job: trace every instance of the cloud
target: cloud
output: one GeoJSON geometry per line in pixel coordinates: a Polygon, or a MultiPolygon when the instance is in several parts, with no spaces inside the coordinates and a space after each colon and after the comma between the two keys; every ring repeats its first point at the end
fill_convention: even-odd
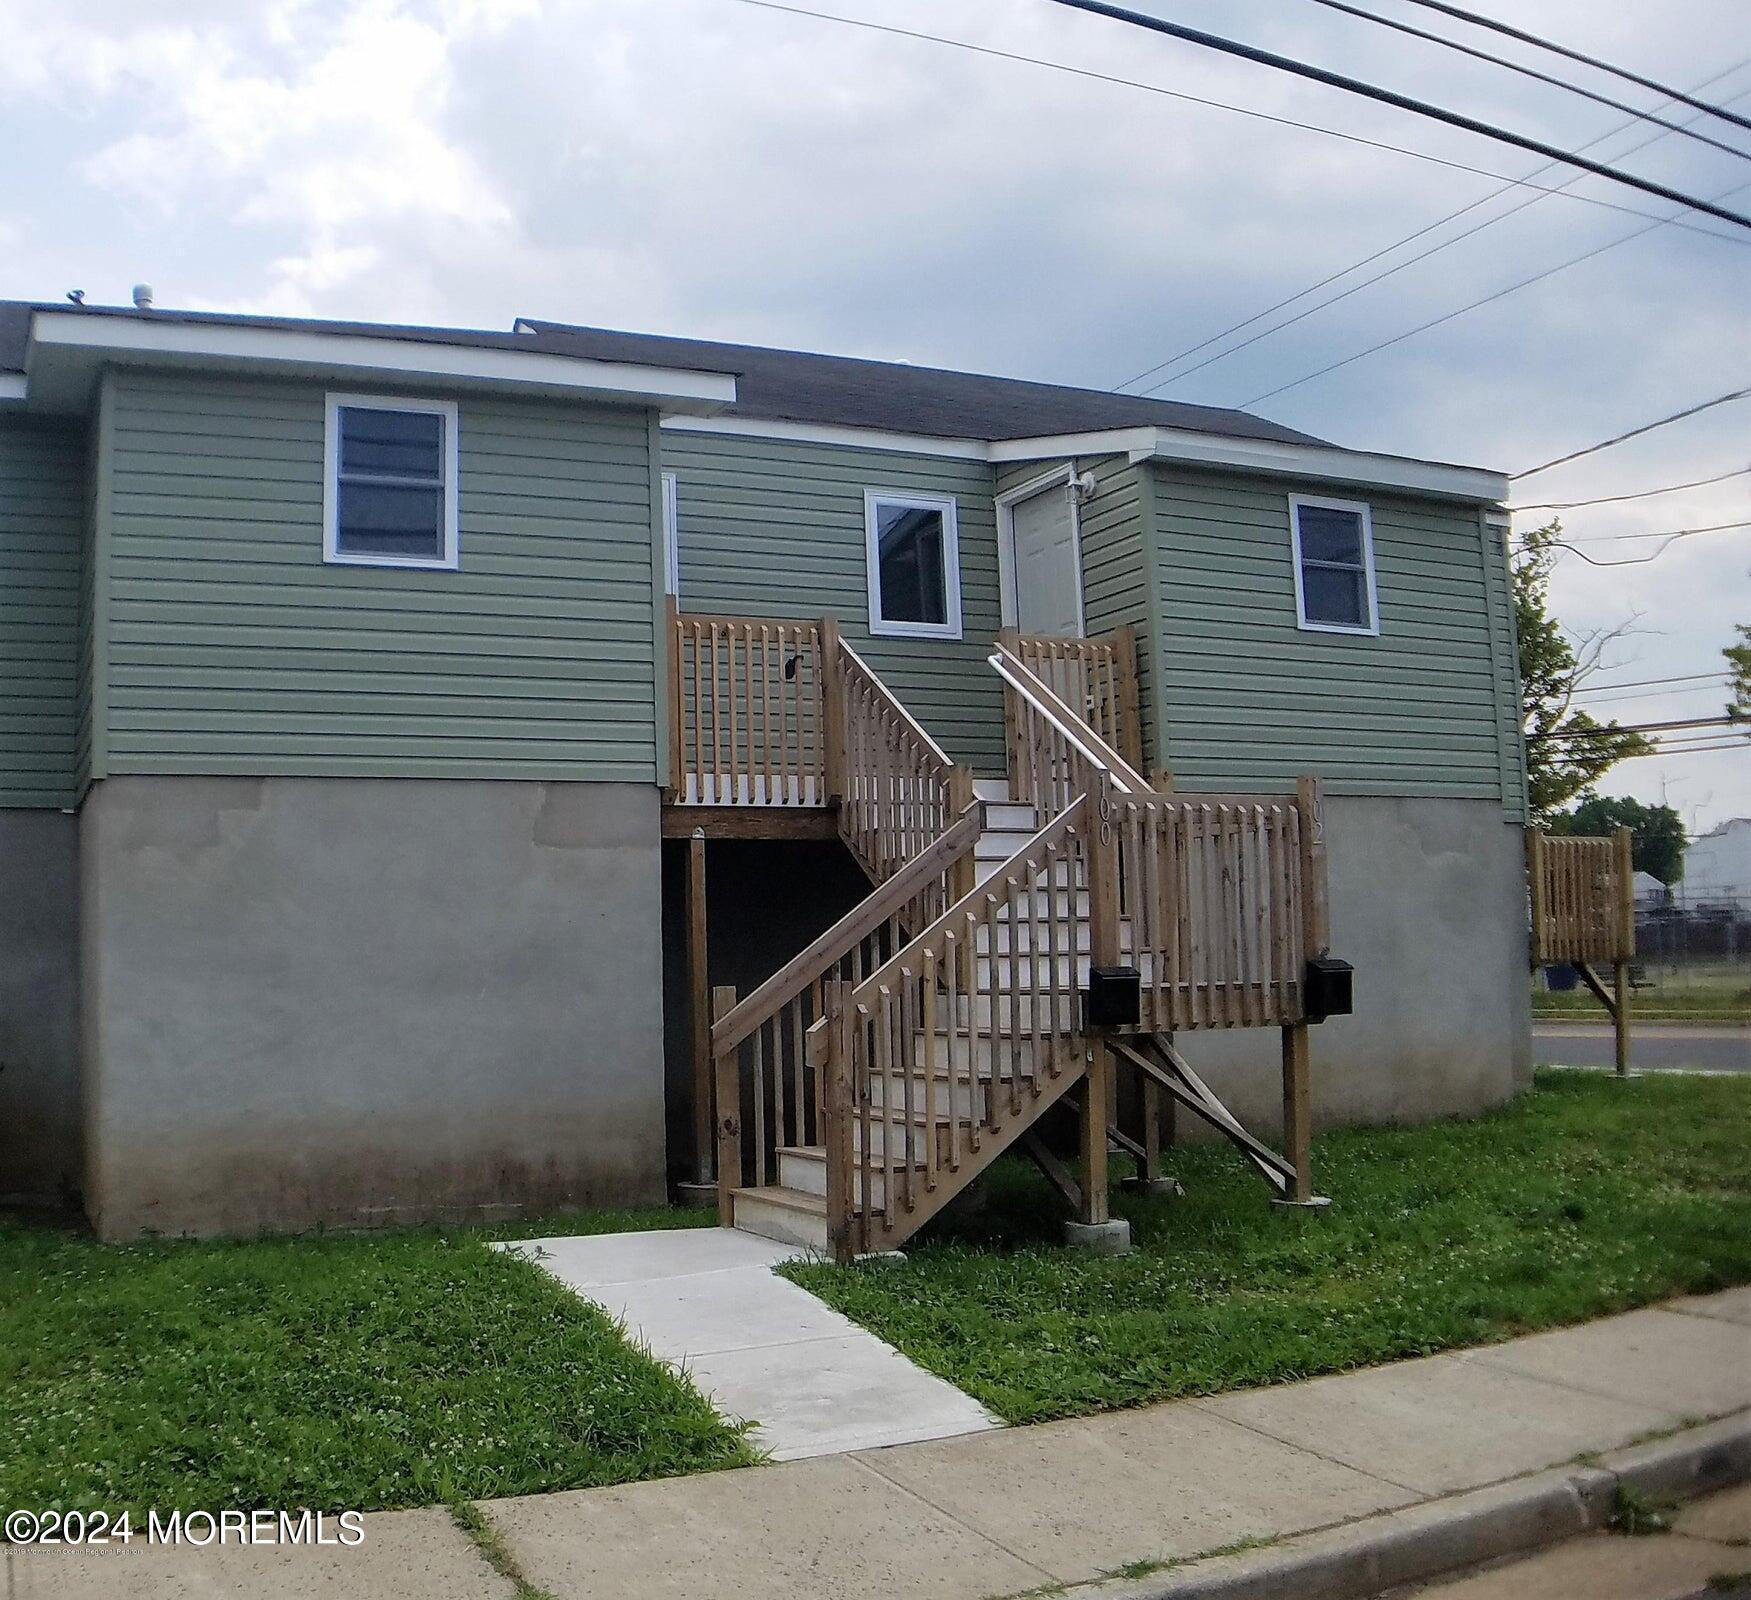
{"type": "MultiPolygon", "coordinates": [[[[112,300],[145,275],[165,304],[504,326],[520,314],[897,357],[1097,385],[1115,383],[1489,193],[1496,180],[1116,84],[721,0],[188,0],[166,9],[116,0],[13,0],[0,67],[0,129],[36,159],[15,164],[0,201],[18,293],[76,283],[112,300]]],[[[1742,382],[1751,248],[1666,228],[1271,400],[1266,414],[1346,444],[1517,468],[1742,382]]],[[[1240,105],[1505,174],[1533,173],[1539,160],[1317,86],[1031,0],[803,0],[856,15],[1240,105]]],[[[1175,398],[1234,404],[1642,225],[1584,199],[1554,197],[1169,388],[1175,398]]],[[[1577,146],[1623,122],[1622,116],[1319,8],[1269,0],[1174,0],[1173,16],[1577,146]]],[[[1599,571],[1565,558],[1555,597],[1579,627],[1645,611],[1635,675],[1712,669],[1733,620],[1751,620],[1751,538],[1729,533],[1689,542],[1646,567],[1599,571]]],[[[1740,0],[1677,0],[1655,11],[1576,0],[1524,0],[1524,26],[1729,98],[1751,92],[1751,69],[1721,77],[1722,64],[1751,56],[1751,17],[1740,0]]],[[[1706,476],[1751,459],[1747,414],[1723,412],[1534,481],[1541,500],[1706,476]]],[[[1751,515],[1751,485],[1745,479],[1704,493],[1573,514],[1570,531],[1587,536],[1751,515]]],[[[1597,148],[1698,194],[1741,180],[1743,166],[1685,140],[1638,128],[1597,148]]],[[[1624,786],[1673,780],[1715,815],[1751,811],[1751,755],[1620,768],[1624,786]]],[[[1575,194],[1659,214],[1660,203],[1588,177],[1575,194]]]]}

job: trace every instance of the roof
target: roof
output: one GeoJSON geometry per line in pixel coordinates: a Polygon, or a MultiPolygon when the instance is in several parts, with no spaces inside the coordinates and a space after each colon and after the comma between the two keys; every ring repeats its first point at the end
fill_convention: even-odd
{"type": "Polygon", "coordinates": [[[1326,442],[1241,411],[915,365],[524,320],[518,323],[554,350],[604,360],[731,372],[737,379],[737,399],[725,414],[754,419],[843,426],[951,438],[996,440],[1070,434],[1144,425],[1263,441],[1318,445],[1326,442]]]}
{"type": "Polygon", "coordinates": [[[188,325],[210,325],[344,335],[483,348],[539,352],[594,361],[729,374],[737,379],[737,398],[724,414],[752,419],[831,425],[949,438],[999,441],[1149,425],[1265,442],[1319,445],[1324,441],[1240,411],[932,367],[519,319],[511,332],[185,311],[0,301],[0,372],[22,372],[33,311],[188,325]]]}

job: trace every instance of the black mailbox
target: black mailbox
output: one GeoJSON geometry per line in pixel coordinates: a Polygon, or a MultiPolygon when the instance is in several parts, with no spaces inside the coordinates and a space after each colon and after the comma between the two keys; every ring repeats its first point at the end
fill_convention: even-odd
{"type": "Polygon", "coordinates": [[[1329,956],[1319,956],[1308,959],[1304,979],[1304,1008],[1307,1022],[1312,1023],[1324,1022],[1328,1017],[1353,1014],[1353,967],[1347,961],[1329,956]]]}
{"type": "Polygon", "coordinates": [[[1091,968],[1088,988],[1083,993],[1084,1020],[1087,1027],[1134,1027],[1139,1024],[1141,1011],[1141,979],[1139,970],[1131,966],[1096,966],[1091,968]]]}

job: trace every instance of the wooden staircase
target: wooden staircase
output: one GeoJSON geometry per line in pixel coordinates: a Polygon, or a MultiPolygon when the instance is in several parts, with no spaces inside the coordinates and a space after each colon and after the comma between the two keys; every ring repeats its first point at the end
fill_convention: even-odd
{"type": "MultiPolygon", "coordinates": [[[[1001,1103],[1042,1113],[1074,1079],[1053,1082],[1040,1039],[1067,1040],[1077,1032],[1073,998],[1086,982],[1089,959],[1088,891],[1079,878],[1033,889],[1035,917],[1006,894],[992,920],[977,925],[972,987],[959,995],[953,1030],[946,1013],[927,1036],[917,1027],[903,1068],[879,1073],[870,1080],[870,1116],[854,1121],[852,1146],[872,1214],[886,1220],[889,1191],[930,1191],[939,1204],[961,1190],[1022,1131],[1013,1115],[1001,1142],[992,1133],[1001,1103]],[[1035,949],[1039,927],[1075,927],[1075,953],[1045,947],[1035,949]],[[1051,1015],[1051,996],[1059,997],[1059,1016],[1051,1015]]],[[[735,1188],[731,1196],[731,1223],[745,1232],[828,1251],[828,1147],[823,1143],[777,1147],[777,1185],[735,1188]]],[[[981,780],[974,786],[981,824],[972,851],[975,893],[1001,878],[1041,829],[1036,805],[1010,800],[1007,780],[981,780]]]]}
{"type": "Polygon", "coordinates": [[[723,1224],[849,1260],[898,1249],[1006,1150],[1025,1148],[1089,1228],[1106,1224],[1108,1135],[1135,1151],[1152,1177],[1160,1106],[1172,1103],[1206,1119],[1237,1144],[1285,1200],[1310,1197],[1304,964],[1325,948],[1323,826],[1317,780],[1302,779],[1295,796],[1179,795],[1152,786],[1089,719],[1124,701],[1111,671],[1081,666],[1098,641],[1059,641],[1035,653],[1071,701],[1002,641],[989,662],[1006,683],[1008,780],[976,782],[941,751],[867,665],[824,624],[816,631],[821,701],[806,726],[823,730],[818,766],[843,839],[874,885],[870,895],[748,996],[714,989],[708,1055],[717,1198],[723,1224]],[[1173,1045],[1176,1029],[1281,1027],[1290,1157],[1276,1157],[1233,1120],[1173,1045]],[[1134,971],[1137,998],[1118,1023],[1086,1025],[1084,1001],[1094,967],[1134,971]],[[1078,1178],[1034,1133],[1041,1116],[1069,1097],[1078,1109],[1078,1178]],[[1132,1141],[1112,1123],[1116,1077],[1131,1073],[1144,1106],[1144,1130],[1132,1141]]]}

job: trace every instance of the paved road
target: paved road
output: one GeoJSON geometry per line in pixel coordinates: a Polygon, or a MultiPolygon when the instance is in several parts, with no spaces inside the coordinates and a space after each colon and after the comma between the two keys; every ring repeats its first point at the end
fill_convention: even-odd
{"type": "MultiPolygon", "coordinates": [[[[1653,1070],[1686,1068],[1751,1074],[1751,1026],[1727,1026],[1633,1021],[1631,1033],[1631,1068],[1653,1070]]],[[[1615,1064],[1614,1035],[1610,1024],[1535,1021],[1533,1028],[1534,1061],[1542,1065],[1590,1066],[1605,1067],[1615,1064]]]]}

